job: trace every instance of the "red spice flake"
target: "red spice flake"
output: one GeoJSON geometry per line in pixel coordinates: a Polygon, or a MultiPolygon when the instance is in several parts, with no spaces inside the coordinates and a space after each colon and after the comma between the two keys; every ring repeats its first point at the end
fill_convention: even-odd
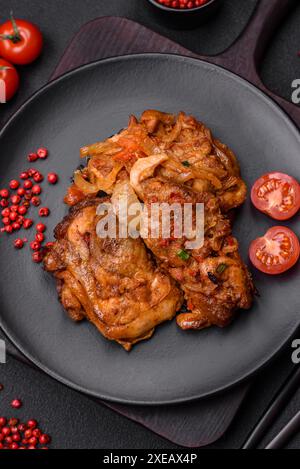
{"type": "Polygon", "coordinates": [[[197,276],[198,272],[194,270],[189,270],[189,272],[190,276],[195,277],[197,276]]]}
{"type": "MultiPolygon", "coordinates": [[[[0,392],[4,389],[4,385],[2,384],[0,384],[0,392]]],[[[0,421],[0,425],[1,427],[1,423],[0,421]]]]}
{"type": "Polygon", "coordinates": [[[168,247],[170,243],[170,240],[168,239],[163,239],[159,241],[159,246],[162,247],[168,247]]]}
{"type": "Polygon", "coordinates": [[[227,237],[227,243],[229,246],[233,246],[235,243],[234,238],[232,236],[228,236],[230,237],[227,237]]]}

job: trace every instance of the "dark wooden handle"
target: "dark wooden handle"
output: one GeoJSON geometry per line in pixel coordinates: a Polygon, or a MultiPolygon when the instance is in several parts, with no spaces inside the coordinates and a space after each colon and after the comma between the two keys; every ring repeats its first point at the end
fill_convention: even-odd
{"type": "Polygon", "coordinates": [[[285,110],[300,128],[300,108],[292,103],[278,96],[269,90],[263,83],[259,75],[259,68],[268,44],[277,28],[284,18],[298,2],[298,0],[258,0],[258,4],[252,17],[242,34],[240,36],[230,48],[220,55],[215,57],[201,57],[211,62],[220,65],[229,70],[241,76],[254,84],[271,97],[285,110]]]}
{"type": "Polygon", "coordinates": [[[299,0],[259,0],[253,15],[245,29],[231,47],[222,54],[216,57],[216,63],[222,65],[240,75],[244,76],[253,82],[259,83],[260,79],[258,75],[258,69],[262,60],[267,46],[277,28],[285,17],[297,3],[299,0]]]}

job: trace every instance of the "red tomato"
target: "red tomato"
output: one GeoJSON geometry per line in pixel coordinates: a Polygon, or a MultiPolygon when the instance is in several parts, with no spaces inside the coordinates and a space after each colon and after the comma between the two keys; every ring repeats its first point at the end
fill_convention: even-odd
{"type": "Polygon", "coordinates": [[[298,261],[300,254],[300,245],[299,240],[293,231],[286,227],[277,226],[270,229],[267,232],[264,236],[253,241],[250,246],[249,251],[250,260],[256,268],[265,273],[272,275],[276,275],[285,272],[294,266],[298,261]]]}
{"type": "Polygon", "coordinates": [[[299,211],[300,205],[300,185],[294,178],[286,174],[276,172],[268,173],[257,180],[252,188],[251,197],[253,203],[256,208],[276,220],[286,220],[291,218],[299,211]]]}
{"type": "Polygon", "coordinates": [[[0,103],[2,100],[5,102],[9,101],[15,94],[19,87],[20,79],[17,71],[13,65],[5,60],[0,58],[0,103]]]}
{"type": "Polygon", "coordinates": [[[12,19],[0,26],[0,34],[1,38],[0,43],[0,56],[17,65],[24,65],[29,64],[36,60],[41,53],[43,46],[43,38],[39,29],[34,25],[26,21],[12,18],[12,19]]]}

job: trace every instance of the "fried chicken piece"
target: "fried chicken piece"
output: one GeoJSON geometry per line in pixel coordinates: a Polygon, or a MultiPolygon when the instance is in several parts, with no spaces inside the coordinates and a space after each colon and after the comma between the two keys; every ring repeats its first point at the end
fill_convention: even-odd
{"type": "MultiPolygon", "coordinates": [[[[233,210],[244,203],[247,193],[247,187],[240,174],[239,164],[235,155],[228,147],[216,139],[205,125],[194,118],[181,112],[178,116],[154,110],[149,110],[144,112],[139,121],[132,115],[128,127],[104,142],[97,143],[81,150],[82,157],[91,157],[82,177],[78,174],[75,180],[76,188],[81,190],[88,197],[95,192],[109,185],[107,193],[111,194],[118,181],[129,179],[137,195],[148,207],[155,202],[183,204],[189,202],[195,205],[202,202],[205,206],[205,240],[202,248],[185,252],[187,259],[182,260],[178,254],[185,251],[186,239],[145,239],[145,243],[155,256],[163,269],[176,280],[184,292],[190,312],[178,316],[178,324],[185,329],[190,328],[199,329],[213,325],[222,327],[230,323],[237,309],[250,309],[253,299],[254,288],[249,272],[238,254],[238,242],[232,235],[233,210]]],[[[72,201],[72,189],[71,196],[67,199],[68,203],[72,201]]]]}
{"type": "Polygon", "coordinates": [[[167,202],[171,204],[175,201],[180,204],[189,203],[194,204],[203,202],[205,209],[205,239],[202,248],[186,251],[187,238],[183,237],[178,239],[174,238],[174,218],[171,228],[171,238],[168,240],[149,236],[144,239],[145,243],[159,261],[161,268],[168,272],[179,284],[184,293],[190,312],[181,314],[177,318],[178,325],[183,329],[201,329],[212,326],[225,327],[232,321],[238,309],[249,309],[252,304],[254,287],[249,273],[238,253],[238,243],[232,236],[230,223],[227,217],[222,214],[217,199],[212,195],[207,193],[202,195],[193,193],[190,189],[178,186],[169,182],[163,181],[156,177],[151,177],[140,183],[138,188],[139,194],[147,207],[150,221],[151,213],[151,205],[154,201],[160,204],[167,202]]]}
{"type": "Polygon", "coordinates": [[[100,217],[96,214],[97,206],[106,199],[87,199],[71,209],[70,214],[57,227],[55,231],[56,243],[49,249],[43,261],[46,271],[51,272],[57,280],[60,300],[72,319],[78,321],[85,318],[92,322],[105,338],[119,342],[128,352],[135,343],[151,337],[156,326],[165,321],[172,319],[182,304],[182,295],[171,278],[156,267],[141,239],[103,239],[98,237],[96,230],[100,217]]]}

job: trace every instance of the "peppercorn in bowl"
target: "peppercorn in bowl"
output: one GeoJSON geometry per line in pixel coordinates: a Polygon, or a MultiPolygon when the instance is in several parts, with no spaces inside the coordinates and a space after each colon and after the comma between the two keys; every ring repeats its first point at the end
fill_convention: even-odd
{"type": "Polygon", "coordinates": [[[210,19],[217,11],[223,0],[147,0],[152,7],[158,18],[162,20],[168,24],[168,26],[178,29],[190,29],[195,28],[210,19]]]}

